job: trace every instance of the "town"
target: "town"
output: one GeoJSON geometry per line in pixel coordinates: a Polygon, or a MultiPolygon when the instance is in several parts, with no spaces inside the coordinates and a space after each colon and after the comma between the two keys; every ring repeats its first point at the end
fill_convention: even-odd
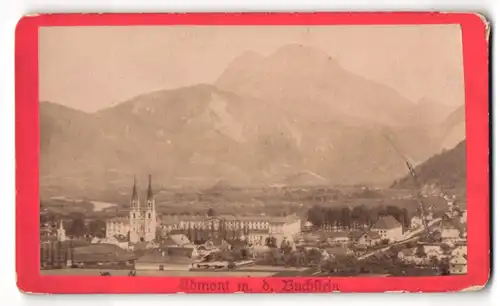
{"type": "MultiPolygon", "coordinates": [[[[366,275],[393,276],[450,275],[467,273],[467,232],[466,225],[467,211],[456,197],[433,191],[424,194],[424,199],[437,204],[422,208],[414,204],[412,208],[386,204],[376,196],[379,191],[361,187],[349,192],[361,198],[377,198],[379,205],[331,206],[329,196],[318,196],[318,190],[313,191],[313,200],[307,205],[296,203],[299,209],[267,214],[264,209],[259,213],[219,211],[216,205],[207,208],[204,213],[187,214],[159,211],[151,175],[144,196],[140,193],[135,177],[125,213],[103,220],[96,217],[86,218],[71,218],[51,213],[50,207],[42,209],[40,226],[40,263],[43,274],[112,275],[169,275],[290,276],[359,276],[366,275]]],[[[406,202],[415,202],[410,194],[406,202]]]]}

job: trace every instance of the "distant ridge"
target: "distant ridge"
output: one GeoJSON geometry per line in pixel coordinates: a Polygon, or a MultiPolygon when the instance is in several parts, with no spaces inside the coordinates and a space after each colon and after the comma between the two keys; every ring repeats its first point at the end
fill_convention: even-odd
{"type": "Polygon", "coordinates": [[[285,180],[285,185],[288,186],[292,187],[313,186],[320,186],[327,185],[329,184],[329,180],[313,172],[306,170],[299,173],[293,175],[289,177],[285,180]]]}
{"type": "MultiPolygon", "coordinates": [[[[465,189],[466,185],[466,142],[464,140],[451,150],[447,150],[432,157],[423,163],[417,166],[415,170],[417,174],[420,184],[424,185],[432,186],[432,185],[448,189],[465,189]]],[[[409,175],[395,181],[391,187],[397,189],[410,189],[414,187],[414,183],[409,175]]]]}

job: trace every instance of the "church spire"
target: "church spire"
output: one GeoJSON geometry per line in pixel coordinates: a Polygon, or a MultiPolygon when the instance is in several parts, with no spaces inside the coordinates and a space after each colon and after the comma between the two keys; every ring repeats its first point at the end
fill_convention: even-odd
{"type": "Polygon", "coordinates": [[[151,200],[153,199],[153,195],[152,186],[151,187],[152,182],[151,175],[149,175],[149,179],[147,195],[147,200],[151,200]]]}
{"type": "Polygon", "coordinates": [[[137,206],[139,202],[138,200],[138,196],[136,184],[136,178],[134,174],[134,179],[133,186],[131,202],[131,206],[135,207],[137,206]]]}

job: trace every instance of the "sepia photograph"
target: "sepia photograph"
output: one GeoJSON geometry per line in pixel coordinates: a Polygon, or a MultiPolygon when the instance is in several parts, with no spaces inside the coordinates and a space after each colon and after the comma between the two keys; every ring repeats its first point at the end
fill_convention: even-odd
{"type": "Polygon", "coordinates": [[[40,27],[38,31],[39,124],[40,274],[81,276],[300,277],[402,277],[467,275],[466,133],[462,32],[460,24],[415,25],[245,26],[78,26],[40,27]]]}

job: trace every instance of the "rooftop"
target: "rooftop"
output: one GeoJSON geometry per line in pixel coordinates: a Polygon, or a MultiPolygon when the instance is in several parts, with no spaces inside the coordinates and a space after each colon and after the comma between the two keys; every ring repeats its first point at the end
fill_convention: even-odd
{"type": "Polygon", "coordinates": [[[368,231],[364,233],[370,238],[373,239],[379,239],[381,238],[379,234],[375,231],[368,231]]]}
{"type": "Polygon", "coordinates": [[[151,252],[137,259],[136,263],[152,263],[179,264],[189,264],[193,262],[190,258],[182,256],[180,256],[162,255],[162,252],[161,252],[155,251],[157,252],[151,252]]]}
{"type": "Polygon", "coordinates": [[[466,265],[467,263],[467,259],[463,258],[465,257],[460,256],[457,256],[453,257],[450,261],[451,264],[453,264],[466,265]]]}
{"type": "Polygon", "coordinates": [[[176,224],[182,221],[186,222],[191,221],[195,222],[198,221],[206,221],[208,222],[212,220],[216,221],[219,220],[232,221],[255,222],[285,223],[296,220],[298,218],[294,214],[287,216],[276,216],[254,215],[249,216],[245,215],[236,215],[226,214],[224,215],[218,215],[213,217],[209,217],[202,215],[162,215],[160,220],[164,224],[176,224]]]}
{"type": "Polygon", "coordinates": [[[87,246],[75,247],[73,251],[75,261],[88,262],[99,262],[122,261],[127,261],[136,259],[136,255],[132,252],[128,252],[122,249],[115,245],[107,244],[92,244],[87,246]]]}
{"type": "Polygon", "coordinates": [[[415,254],[416,250],[416,248],[407,248],[402,250],[399,252],[405,256],[405,257],[412,256],[415,254]]]}
{"type": "Polygon", "coordinates": [[[325,250],[328,254],[336,256],[347,256],[351,251],[350,249],[342,247],[336,247],[334,248],[326,248],[325,250]]]}
{"type": "Polygon", "coordinates": [[[399,222],[392,216],[384,216],[380,218],[379,219],[372,227],[374,229],[392,229],[397,228],[402,226],[400,222],[399,222]]]}
{"type": "Polygon", "coordinates": [[[324,235],[328,238],[338,238],[349,237],[349,233],[345,231],[336,231],[332,232],[325,232],[324,235]]]}

